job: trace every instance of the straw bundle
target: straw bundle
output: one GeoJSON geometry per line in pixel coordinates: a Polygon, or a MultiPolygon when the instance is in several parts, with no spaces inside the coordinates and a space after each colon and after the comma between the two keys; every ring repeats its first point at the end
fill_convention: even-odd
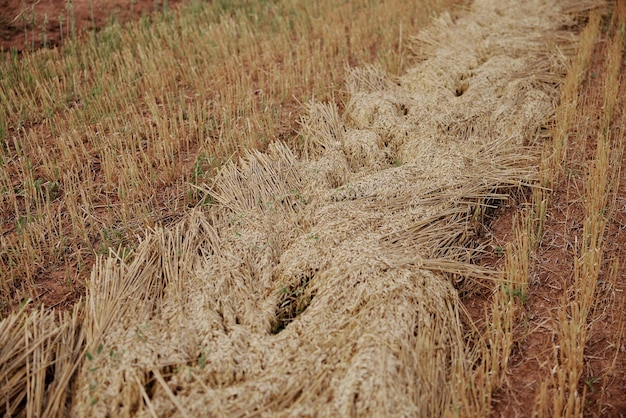
{"type": "Polygon", "coordinates": [[[147,236],[128,265],[114,258],[99,260],[92,273],[83,320],[85,356],[77,373],[70,413],[77,416],[315,416],[440,416],[460,408],[477,357],[466,341],[454,278],[488,277],[489,273],[469,265],[478,220],[486,203],[506,199],[506,190],[530,182],[535,174],[523,149],[552,116],[558,81],[565,71],[561,51],[573,41],[560,31],[570,22],[557,3],[545,1],[481,0],[455,22],[446,14],[415,39],[414,50],[420,62],[397,81],[375,68],[355,69],[347,79],[351,99],[343,116],[331,104],[311,103],[302,130],[307,148],[300,159],[281,143],[272,144],[266,153],[251,152],[240,161],[224,167],[206,191],[219,203],[204,211],[198,210],[172,230],[158,230],[147,236]]]}
{"type": "Polygon", "coordinates": [[[57,320],[54,313],[37,310],[27,314],[22,311],[0,321],[0,411],[5,416],[12,416],[20,414],[27,416],[62,416],[68,412],[66,402],[70,395],[70,381],[81,362],[83,353],[84,337],[81,330],[82,315],[78,306],[74,311],[63,315],[57,320]]]}

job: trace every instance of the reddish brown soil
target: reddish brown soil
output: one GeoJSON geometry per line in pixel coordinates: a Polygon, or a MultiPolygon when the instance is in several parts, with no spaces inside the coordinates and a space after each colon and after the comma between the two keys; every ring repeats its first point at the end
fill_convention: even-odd
{"type": "MultiPolygon", "coordinates": [[[[592,63],[579,98],[584,110],[582,129],[588,129],[587,137],[575,133],[571,136],[569,154],[564,177],[551,193],[544,234],[531,262],[528,298],[515,337],[515,343],[503,387],[494,395],[492,416],[497,417],[528,417],[532,415],[533,407],[540,385],[549,379],[554,364],[558,321],[557,313],[565,301],[566,290],[573,284],[573,262],[577,246],[581,242],[585,203],[580,200],[583,189],[584,175],[595,153],[595,139],[599,133],[599,116],[602,109],[601,94],[605,64],[607,34],[603,34],[602,42],[597,43],[592,63]]],[[[604,255],[595,298],[596,304],[589,316],[587,340],[584,353],[585,368],[579,384],[579,394],[586,390],[585,416],[612,417],[626,417],[626,345],[624,341],[626,296],[626,245],[626,160],[622,159],[620,184],[616,194],[616,208],[610,219],[606,233],[604,255]]],[[[493,253],[482,257],[481,265],[501,269],[504,265],[501,249],[514,240],[514,218],[519,209],[514,205],[499,210],[489,230],[493,237],[493,253]]],[[[485,313],[490,303],[490,294],[474,294],[465,298],[464,302],[468,311],[480,329],[484,324],[485,313]]],[[[626,114],[623,101],[617,105],[618,112],[612,126],[625,126],[626,114]]],[[[622,65],[621,98],[626,97],[626,77],[622,65]]]]}
{"type": "Polygon", "coordinates": [[[97,30],[113,20],[122,23],[149,13],[176,7],[185,0],[0,0],[0,49],[7,51],[13,48],[20,52],[47,47],[59,46],[63,41],[73,36],[73,29],[78,37],[87,31],[97,30]]]}

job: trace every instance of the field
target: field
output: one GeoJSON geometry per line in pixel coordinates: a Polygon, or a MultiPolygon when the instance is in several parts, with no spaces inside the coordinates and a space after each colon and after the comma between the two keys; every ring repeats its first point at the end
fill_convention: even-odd
{"type": "Polygon", "coordinates": [[[59,49],[45,49],[49,21],[31,6],[20,50],[4,52],[0,66],[0,208],[2,212],[0,262],[0,411],[6,415],[197,415],[626,416],[625,282],[626,194],[623,166],[626,88],[624,77],[626,2],[564,1],[549,3],[369,0],[321,1],[236,1],[160,5],[158,12],[124,24],[109,24],[84,33],[66,5],[58,24],[59,49]]]}

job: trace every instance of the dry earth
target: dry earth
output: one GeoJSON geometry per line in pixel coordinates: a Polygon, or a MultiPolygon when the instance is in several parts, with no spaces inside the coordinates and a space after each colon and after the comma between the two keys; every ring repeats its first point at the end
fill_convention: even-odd
{"type": "MultiPolygon", "coordinates": [[[[557,314],[574,276],[573,263],[577,248],[583,238],[584,202],[581,197],[584,175],[595,155],[602,108],[596,99],[606,87],[602,83],[602,75],[606,70],[610,27],[615,24],[615,14],[605,14],[603,22],[603,30],[595,45],[590,66],[580,90],[579,102],[583,103],[580,115],[583,122],[570,133],[570,154],[566,164],[567,176],[561,178],[550,193],[550,202],[541,242],[531,263],[531,279],[524,315],[526,323],[517,330],[517,342],[505,385],[494,399],[494,416],[527,416],[528,406],[534,403],[541,383],[547,380],[554,371],[550,369],[554,352],[557,314]]],[[[624,312],[626,305],[626,240],[626,160],[622,158],[620,167],[621,179],[615,192],[616,207],[605,233],[606,242],[599,280],[601,284],[596,296],[598,301],[594,311],[595,319],[588,324],[590,337],[585,349],[586,369],[580,381],[580,391],[587,391],[586,416],[626,417],[626,349],[622,341],[625,329],[624,312]]],[[[503,270],[505,262],[502,250],[515,240],[515,219],[529,202],[529,196],[520,196],[495,213],[493,221],[487,224],[487,233],[492,239],[492,251],[481,258],[478,264],[503,270]]],[[[477,325],[482,323],[490,298],[489,294],[467,296],[463,301],[477,325]]],[[[626,119],[624,100],[626,89],[624,71],[619,76],[621,105],[610,128],[614,135],[623,135],[619,130],[626,119]]]]}
{"type": "Polygon", "coordinates": [[[182,3],[182,0],[49,0],[0,0],[0,49],[7,51],[14,49],[20,52],[29,51],[43,47],[53,47],[61,45],[62,41],[72,37],[74,33],[78,36],[82,36],[86,31],[96,30],[113,21],[122,23],[127,21],[155,11],[161,11],[165,8],[173,8],[182,3]]]}

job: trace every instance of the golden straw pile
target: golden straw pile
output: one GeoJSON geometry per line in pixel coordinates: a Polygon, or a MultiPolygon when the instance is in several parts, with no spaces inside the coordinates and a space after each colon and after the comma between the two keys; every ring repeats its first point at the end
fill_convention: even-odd
{"type": "Polygon", "coordinates": [[[459,19],[444,15],[413,40],[419,63],[397,81],[374,67],[352,69],[346,82],[351,98],[342,116],[333,105],[312,102],[301,125],[306,151],[299,157],[278,141],[266,153],[250,152],[240,161],[226,166],[204,190],[216,203],[206,210],[198,210],[172,229],[149,232],[129,263],[113,258],[99,259],[92,273],[85,302],[72,313],[56,321],[53,313],[37,312],[9,317],[0,324],[0,339],[10,342],[0,350],[1,411],[13,413],[26,396],[31,413],[80,416],[439,416],[472,410],[472,373],[479,359],[473,335],[464,328],[456,282],[488,278],[490,273],[470,264],[476,249],[476,229],[487,206],[505,198],[508,190],[530,183],[535,175],[526,149],[553,115],[558,84],[566,70],[564,52],[573,46],[576,37],[566,31],[577,8],[568,2],[499,0],[478,0],[459,19]]]}

